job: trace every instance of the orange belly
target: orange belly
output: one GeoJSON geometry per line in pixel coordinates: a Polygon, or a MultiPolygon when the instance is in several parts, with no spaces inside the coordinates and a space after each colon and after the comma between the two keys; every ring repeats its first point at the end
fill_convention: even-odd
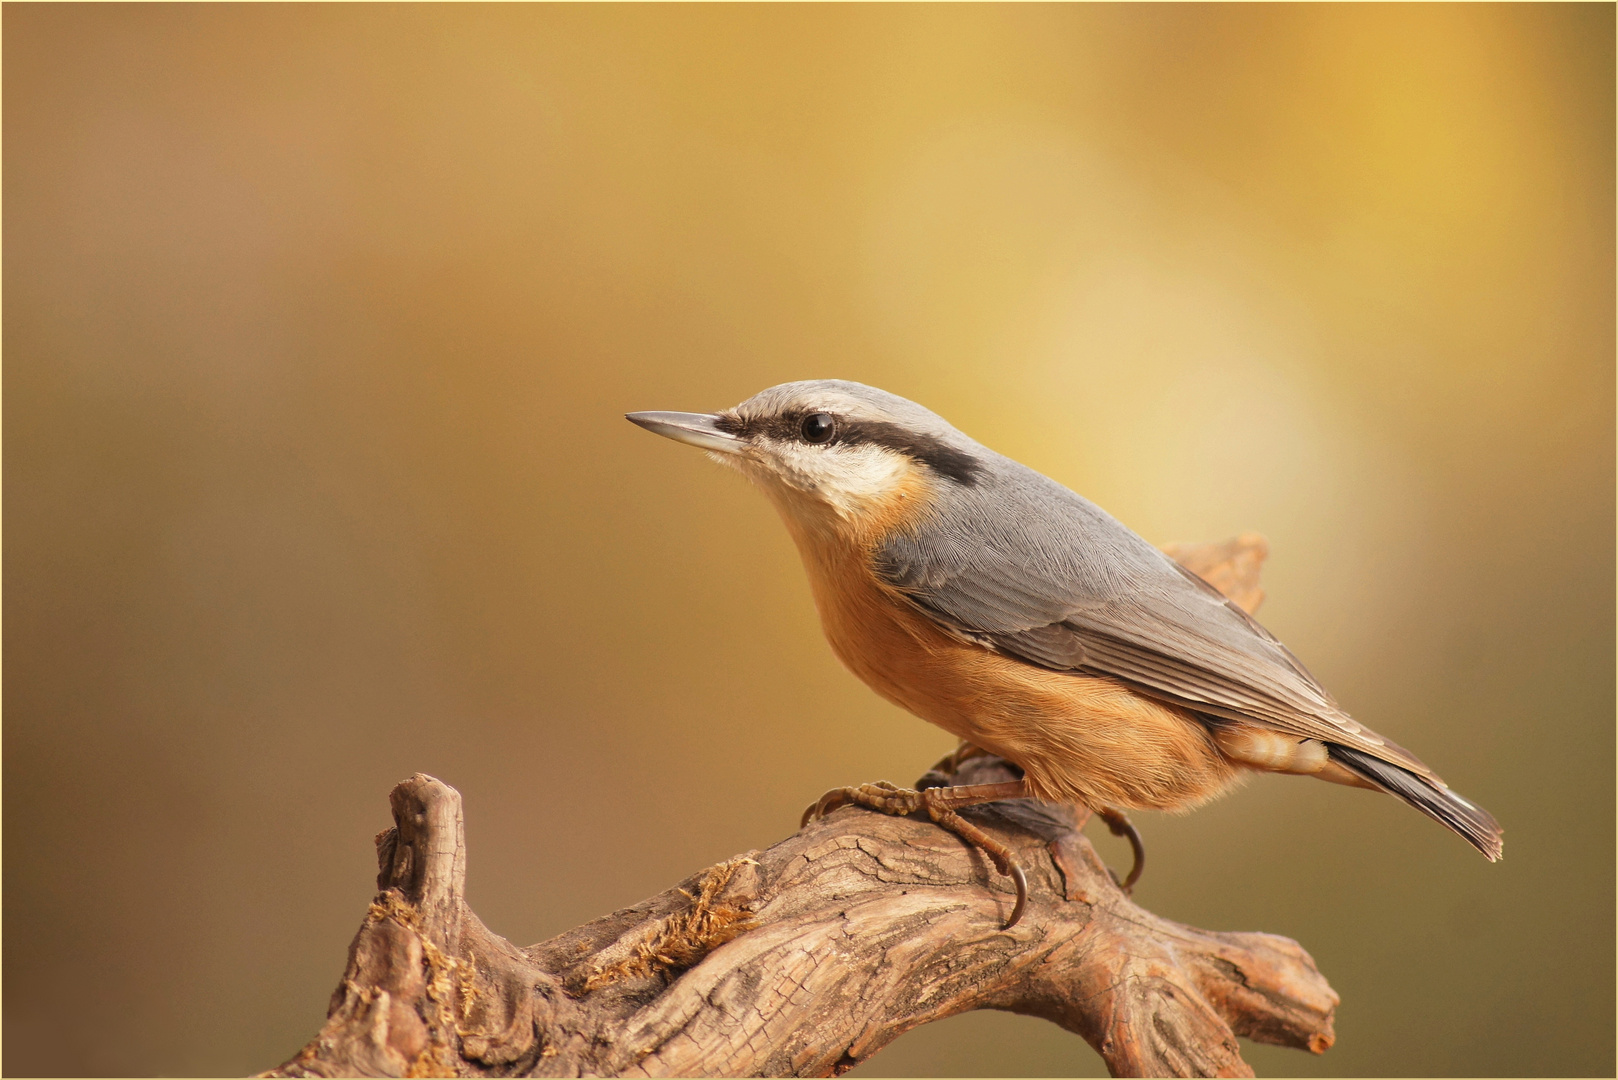
{"type": "Polygon", "coordinates": [[[1148,698],[1111,679],[1048,671],[951,636],[872,577],[862,556],[801,536],[800,545],[825,633],[839,659],[874,690],[900,707],[1020,766],[1038,797],[1099,807],[1184,810],[1230,789],[1244,774],[1220,753],[1206,727],[1188,711],[1148,698]]]}

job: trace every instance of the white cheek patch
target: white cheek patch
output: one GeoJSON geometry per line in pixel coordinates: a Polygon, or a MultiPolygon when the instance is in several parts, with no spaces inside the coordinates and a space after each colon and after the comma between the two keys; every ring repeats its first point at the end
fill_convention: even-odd
{"type": "Polygon", "coordinates": [[[776,478],[803,493],[827,503],[842,516],[850,516],[892,496],[915,471],[916,465],[908,456],[881,446],[869,444],[853,446],[841,445],[820,446],[792,443],[772,446],[770,455],[776,478]]]}

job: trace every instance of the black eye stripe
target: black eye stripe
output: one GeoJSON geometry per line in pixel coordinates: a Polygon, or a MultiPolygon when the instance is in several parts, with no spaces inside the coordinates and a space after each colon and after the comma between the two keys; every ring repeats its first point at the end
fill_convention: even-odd
{"type": "MultiPolygon", "coordinates": [[[[834,426],[831,439],[821,445],[878,445],[905,454],[962,486],[974,486],[982,468],[973,455],[950,446],[936,437],[907,431],[896,424],[827,414],[833,416],[834,426]]],[[[714,425],[721,430],[744,438],[763,437],[783,441],[805,442],[802,427],[806,419],[825,410],[793,410],[782,414],[744,419],[730,414],[722,415],[714,425]]]]}
{"type": "Polygon", "coordinates": [[[844,421],[840,426],[838,441],[854,445],[866,443],[882,446],[903,453],[962,486],[974,486],[982,467],[971,454],[950,446],[936,437],[907,431],[897,425],[881,421],[844,421]]]}

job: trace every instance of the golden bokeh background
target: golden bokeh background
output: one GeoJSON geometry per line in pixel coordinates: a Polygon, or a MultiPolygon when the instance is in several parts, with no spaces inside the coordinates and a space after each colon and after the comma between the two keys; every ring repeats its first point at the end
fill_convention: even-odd
{"type": "MultiPolygon", "coordinates": [[[[795,552],[766,503],[733,474],[621,420],[626,409],[718,409],[789,378],[852,377],[921,401],[981,440],[1084,492],[1155,543],[1263,531],[1273,545],[1264,618],[1360,719],[1413,748],[1505,823],[1508,857],[1497,866],[1391,798],[1275,777],[1188,817],[1142,816],[1152,861],[1137,898],[1168,918],[1297,937],[1342,994],[1338,1045],[1323,1057],[1251,1047],[1261,1075],[1610,1075],[1614,1067],[1614,10],[1609,4],[1338,6],[16,6],[4,9],[5,1072],[15,1074],[243,1074],[279,1063],[315,1032],[374,883],[372,844],[394,781],[427,770],[466,795],[472,904],[495,931],[527,944],[664,888],[701,866],[783,837],[824,788],[878,778],[910,782],[951,740],[887,705],[840,669],[821,638],[795,552]]],[[[1029,1018],[974,1013],[905,1035],[862,1074],[1100,1075],[1100,1060],[1076,1037],[1029,1018]]]]}

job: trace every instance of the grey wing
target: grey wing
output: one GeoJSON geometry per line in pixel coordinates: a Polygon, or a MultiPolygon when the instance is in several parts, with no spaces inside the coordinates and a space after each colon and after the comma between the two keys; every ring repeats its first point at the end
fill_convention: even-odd
{"type": "Polygon", "coordinates": [[[1210,586],[1082,497],[1010,460],[1001,458],[995,484],[949,492],[948,501],[918,527],[891,535],[875,555],[878,575],[950,632],[1045,668],[1116,677],[1151,695],[1217,718],[1240,719],[1353,748],[1434,779],[1433,772],[1406,750],[1363,728],[1343,711],[1300,662],[1263,627],[1210,586]]]}

